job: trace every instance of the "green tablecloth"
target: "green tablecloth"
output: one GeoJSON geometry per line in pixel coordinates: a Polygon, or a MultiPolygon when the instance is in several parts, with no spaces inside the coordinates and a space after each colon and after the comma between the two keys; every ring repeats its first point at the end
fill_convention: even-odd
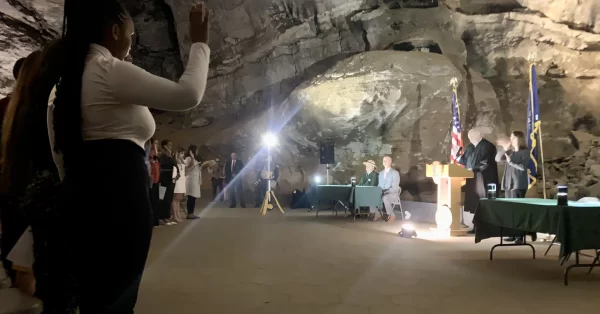
{"type": "Polygon", "coordinates": [[[381,207],[382,200],[381,196],[383,191],[378,187],[368,187],[358,186],[353,188],[351,185],[318,185],[312,187],[309,198],[312,207],[313,206],[318,207],[319,203],[324,202],[334,202],[341,201],[345,203],[353,203],[355,208],[363,206],[372,206],[381,207]]]}
{"type": "Polygon", "coordinates": [[[531,232],[537,232],[553,234],[557,236],[557,240],[561,245],[560,257],[564,257],[572,252],[589,249],[600,249],[600,203],[587,203],[569,202],[568,206],[556,206],[557,201],[553,199],[543,199],[528,198],[524,199],[498,199],[494,200],[482,199],[480,201],[473,220],[476,233],[475,242],[477,243],[484,239],[501,236],[501,227],[503,236],[522,235],[522,231],[531,232]]]}
{"type": "Polygon", "coordinates": [[[382,208],[382,190],[380,187],[366,186],[356,186],[354,192],[354,198],[353,202],[355,210],[361,207],[368,207],[373,206],[377,207],[382,208]]]}

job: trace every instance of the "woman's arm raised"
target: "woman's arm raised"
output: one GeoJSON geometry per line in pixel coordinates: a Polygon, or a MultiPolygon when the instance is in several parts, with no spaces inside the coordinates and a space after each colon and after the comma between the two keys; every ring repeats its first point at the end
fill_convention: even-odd
{"type": "Polygon", "coordinates": [[[206,86],[209,64],[210,49],[205,43],[195,43],[191,46],[188,63],[185,70],[178,83],[152,74],[128,62],[116,60],[113,68],[110,72],[109,83],[116,101],[125,104],[135,104],[167,111],[184,111],[196,107],[200,102],[204,94],[206,86]]]}

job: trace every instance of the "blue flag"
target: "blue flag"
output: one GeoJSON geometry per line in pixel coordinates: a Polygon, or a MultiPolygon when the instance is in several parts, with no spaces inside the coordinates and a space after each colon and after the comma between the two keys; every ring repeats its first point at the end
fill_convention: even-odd
{"type": "Polygon", "coordinates": [[[538,165],[538,145],[539,131],[541,123],[540,119],[537,86],[537,77],[535,65],[533,63],[530,68],[529,96],[528,99],[527,122],[527,142],[530,153],[530,159],[528,165],[529,190],[536,184],[536,177],[538,165]]]}

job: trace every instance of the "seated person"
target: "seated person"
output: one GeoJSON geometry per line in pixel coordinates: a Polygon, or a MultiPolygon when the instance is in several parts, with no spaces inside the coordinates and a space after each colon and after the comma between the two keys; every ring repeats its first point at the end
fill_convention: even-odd
{"type": "MultiPolygon", "coordinates": [[[[383,161],[384,169],[379,174],[378,185],[382,190],[382,199],[387,215],[387,221],[392,223],[395,219],[395,215],[393,211],[392,203],[399,201],[400,183],[400,176],[399,172],[391,167],[392,163],[392,159],[391,156],[384,156],[383,161]]],[[[381,219],[381,214],[375,209],[371,209],[371,213],[374,215],[373,220],[374,221],[381,219]]]]}
{"type": "MultiPolygon", "coordinates": [[[[373,160],[369,160],[363,163],[365,166],[365,172],[360,178],[357,186],[371,186],[375,187],[378,186],[378,180],[379,174],[375,170],[377,167],[373,160]]],[[[370,213],[378,210],[374,207],[368,207],[370,213]]],[[[361,207],[360,210],[366,210],[366,207],[361,207]]],[[[354,210],[351,210],[352,214],[354,214],[354,210]]]]}
{"type": "Polygon", "coordinates": [[[366,172],[361,176],[359,181],[357,185],[360,186],[378,186],[378,173],[374,171],[377,168],[375,163],[372,159],[362,163],[365,165],[365,170],[366,172]]]}

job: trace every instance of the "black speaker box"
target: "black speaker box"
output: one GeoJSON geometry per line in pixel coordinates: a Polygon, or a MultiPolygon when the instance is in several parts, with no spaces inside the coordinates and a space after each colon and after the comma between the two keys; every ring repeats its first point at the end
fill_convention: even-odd
{"type": "Polygon", "coordinates": [[[334,149],[335,146],[333,141],[331,140],[324,140],[319,143],[320,163],[321,164],[335,164],[334,149]]]}

